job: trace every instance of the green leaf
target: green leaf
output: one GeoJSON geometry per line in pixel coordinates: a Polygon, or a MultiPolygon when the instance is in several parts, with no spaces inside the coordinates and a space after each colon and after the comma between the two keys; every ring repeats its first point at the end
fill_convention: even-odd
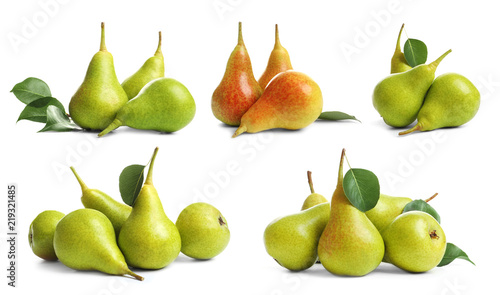
{"type": "Polygon", "coordinates": [[[321,113],[318,119],[325,120],[335,121],[344,120],[355,120],[359,122],[362,122],[356,118],[356,117],[342,112],[336,111],[327,111],[321,113]]]}
{"type": "Polygon", "coordinates": [[[139,165],[131,165],[124,168],[119,177],[119,188],[122,199],[127,205],[133,206],[134,203],[142,187],[144,180],[144,175],[145,165],[139,165]]]}
{"type": "Polygon", "coordinates": [[[65,112],[64,106],[55,98],[51,97],[44,97],[35,100],[27,105],[20,115],[17,121],[24,120],[28,120],[42,123],[46,123],[47,119],[47,110],[48,106],[52,105],[58,107],[64,114],[65,112]]]}
{"type": "Polygon", "coordinates": [[[466,260],[475,265],[475,263],[469,259],[468,255],[462,250],[457,246],[451,243],[447,243],[446,248],[446,250],[444,256],[441,261],[438,265],[438,267],[444,266],[449,264],[457,258],[466,260]]]}
{"type": "Polygon", "coordinates": [[[409,39],[405,42],[404,47],[404,54],[405,58],[410,66],[413,67],[425,63],[427,59],[427,47],[425,43],[419,40],[415,39],[409,39]]]}
{"type": "Polygon", "coordinates": [[[47,106],[47,119],[45,127],[37,132],[55,131],[62,132],[75,130],[79,130],[79,127],[73,123],[71,121],[67,116],[61,109],[53,105],[47,106]]]}
{"type": "Polygon", "coordinates": [[[411,211],[422,211],[427,213],[434,217],[440,224],[440,217],[436,210],[433,207],[423,200],[415,200],[405,205],[403,212],[403,213],[411,211]]]}
{"type": "Polygon", "coordinates": [[[375,207],[378,201],[380,194],[380,185],[377,176],[373,172],[363,169],[355,168],[349,170],[344,177],[343,182],[344,193],[351,203],[354,206],[361,211],[365,212],[375,207]]]}
{"type": "Polygon", "coordinates": [[[22,103],[28,104],[32,102],[37,99],[44,97],[51,97],[52,95],[48,86],[45,82],[37,78],[30,77],[19,83],[15,85],[11,91],[22,103]]]}

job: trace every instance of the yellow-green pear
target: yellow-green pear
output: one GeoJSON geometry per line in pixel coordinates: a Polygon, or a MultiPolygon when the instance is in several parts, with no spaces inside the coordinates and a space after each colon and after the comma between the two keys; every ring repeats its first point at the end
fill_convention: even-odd
{"type": "Polygon", "coordinates": [[[57,223],[66,215],[56,210],[46,210],[41,213],[34,219],[30,225],[28,238],[29,244],[34,254],[43,259],[48,260],[56,260],[58,259],[54,250],[53,243],[53,238],[57,223]]]}
{"type": "Polygon", "coordinates": [[[312,180],[312,173],[311,171],[307,171],[307,176],[310,189],[311,193],[304,201],[301,210],[305,210],[319,204],[328,202],[328,200],[322,195],[318,193],[315,193],[312,180]]]}
{"type": "Polygon", "coordinates": [[[404,24],[402,24],[397,40],[395,51],[391,60],[391,74],[404,72],[411,69],[412,68],[408,63],[402,51],[401,50],[400,41],[402,33],[404,28],[404,24]]]}
{"type": "Polygon", "coordinates": [[[388,225],[398,216],[402,213],[404,208],[413,199],[406,197],[399,197],[389,196],[381,193],[379,199],[375,207],[365,212],[366,215],[374,225],[380,232],[388,225]]]}

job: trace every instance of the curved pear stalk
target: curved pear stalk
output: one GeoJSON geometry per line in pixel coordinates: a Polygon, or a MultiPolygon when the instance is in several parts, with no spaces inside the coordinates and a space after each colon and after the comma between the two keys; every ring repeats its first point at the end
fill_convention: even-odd
{"type": "Polygon", "coordinates": [[[403,23],[399,32],[399,33],[396,46],[395,51],[391,60],[391,74],[396,73],[400,73],[412,69],[412,68],[408,63],[401,49],[400,44],[401,37],[404,27],[404,23],[403,23]]]}
{"type": "Polygon", "coordinates": [[[258,81],[259,85],[264,89],[265,89],[269,82],[278,74],[285,71],[289,70],[293,70],[290,59],[289,55],[286,49],[281,45],[279,37],[278,24],[275,24],[275,44],[270,56],[268,62],[266,69],[258,81]]]}

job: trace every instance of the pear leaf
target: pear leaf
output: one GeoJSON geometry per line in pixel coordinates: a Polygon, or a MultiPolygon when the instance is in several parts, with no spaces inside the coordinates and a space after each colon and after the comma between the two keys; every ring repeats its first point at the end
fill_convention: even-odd
{"type": "Polygon", "coordinates": [[[356,168],[352,168],[347,172],[343,180],[344,193],[354,207],[363,212],[365,212],[375,207],[378,201],[380,194],[380,185],[377,176],[372,172],[368,170],[356,168]]]}
{"type": "Polygon", "coordinates": [[[403,210],[403,213],[411,211],[422,211],[427,213],[434,217],[439,224],[441,222],[440,217],[436,210],[424,200],[414,200],[407,204],[406,205],[403,210]]]}
{"type": "Polygon", "coordinates": [[[134,165],[130,165],[124,168],[119,177],[119,188],[122,199],[127,205],[132,206],[135,202],[136,199],[139,194],[143,184],[144,180],[144,172],[146,165],[141,165],[136,164],[134,165]]]}
{"type": "Polygon", "coordinates": [[[22,103],[28,104],[40,98],[45,97],[52,97],[51,92],[48,85],[43,81],[37,78],[31,77],[15,85],[11,91],[22,103]]]}
{"type": "Polygon", "coordinates": [[[51,105],[55,106],[65,113],[64,107],[56,98],[50,97],[43,97],[35,100],[28,104],[25,108],[21,113],[17,121],[24,120],[28,120],[36,122],[45,123],[47,122],[47,108],[51,105]]]}
{"type": "Polygon", "coordinates": [[[426,62],[428,53],[427,51],[427,47],[425,43],[419,40],[415,39],[410,39],[410,38],[405,42],[404,47],[404,54],[405,58],[410,66],[414,67],[418,65],[423,64],[426,62]]]}
{"type": "Polygon", "coordinates": [[[344,120],[355,120],[359,122],[362,122],[359,120],[354,116],[338,111],[326,111],[321,113],[318,119],[325,120],[335,121],[344,120]]]}
{"type": "Polygon", "coordinates": [[[451,243],[447,243],[445,252],[444,256],[441,261],[438,265],[438,267],[444,266],[449,264],[457,258],[466,260],[475,265],[475,263],[469,259],[468,255],[462,250],[457,246],[451,243]]]}
{"type": "Polygon", "coordinates": [[[46,112],[47,116],[46,123],[45,127],[37,132],[55,131],[62,132],[76,130],[80,130],[78,126],[72,122],[68,117],[61,109],[54,105],[48,105],[46,112]]]}

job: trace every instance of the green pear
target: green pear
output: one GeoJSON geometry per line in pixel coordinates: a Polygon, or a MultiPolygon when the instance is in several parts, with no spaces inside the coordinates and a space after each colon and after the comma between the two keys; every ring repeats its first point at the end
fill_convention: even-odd
{"type": "Polygon", "coordinates": [[[304,201],[301,210],[305,210],[319,204],[328,202],[328,201],[323,195],[316,193],[315,193],[312,180],[312,173],[311,171],[307,171],[307,173],[308,181],[311,193],[304,201]]]}
{"type": "Polygon", "coordinates": [[[264,241],[267,253],[277,261],[281,266],[294,271],[304,270],[312,266],[316,262],[318,255],[317,251],[319,238],[329,219],[330,207],[329,203],[323,203],[300,212],[275,219],[266,228],[264,234],[264,241]]]}
{"type": "Polygon", "coordinates": [[[462,125],[471,120],[476,114],[479,108],[480,102],[480,94],[478,90],[470,80],[460,74],[452,73],[447,73],[437,77],[432,84],[426,96],[422,107],[419,112],[417,117],[418,123],[412,128],[406,131],[400,132],[399,135],[403,135],[416,131],[427,131],[445,127],[454,127],[462,125]]]}
{"type": "Polygon", "coordinates": [[[113,121],[118,111],[128,100],[127,95],[117,79],[114,67],[113,56],[106,50],[105,39],[104,23],[101,23],[101,40],[100,49],[93,57],[88,67],[86,75],[83,82],[71,99],[69,106],[69,113],[74,122],[79,126],[85,129],[102,130],[113,121]]]}
{"type": "Polygon", "coordinates": [[[402,24],[397,40],[395,51],[391,60],[391,74],[405,72],[413,68],[408,64],[408,63],[402,51],[401,52],[400,42],[401,36],[404,28],[404,24],[402,24]]]}
{"type": "Polygon", "coordinates": [[[60,220],[56,228],[54,236],[54,248],[57,256],[63,264],[73,269],[80,270],[95,270],[114,275],[129,275],[139,280],[143,280],[143,278],[129,270],[124,258],[117,245],[115,235],[112,224],[104,214],[94,209],[80,209],[70,213],[60,220]]]}
{"type": "Polygon", "coordinates": [[[167,78],[158,78],[148,83],[135,98],[131,100],[119,110],[114,121],[101,132],[98,136],[100,137],[121,126],[127,126],[137,129],[154,130],[162,132],[175,132],[187,126],[193,120],[196,110],[195,101],[186,87],[175,79],[167,78]]]}
{"type": "Polygon", "coordinates": [[[128,264],[134,267],[146,269],[159,269],[164,267],[171,263],[179,254],[181,247],[181,239],[178,231],[175,225],[166,215],[159,197],[152,180],[154,162],[159,148],[156,148],[151,160],[148,173],[144,184],[133,206],[132,211],[129,217],[122,226],[118,239],[118,244],[123,253],[128,264]]]}
{"type": "Polygon", "coordinates": [[[385,259],[389,262],[400,268],[410,272],[424,272],[433,268],[439,264],[443,257],[446,249],[446,237],[440,225],[430,214],[420,211],[410,211],[400,215],[389,225],[385,229],[382,233],[386,248],[385,259]]]}
{"type": "Polygon", "coordinates": [[[202,202],[198,202],[188,206],[181,211],[175,224],[180,234],[182,247],[181,252],[190,257],[197,259],[209,259],[215,257],[223,251],[229,243],[230,237],[230,233],[227,222],[221,212],[212,205],[202,202]]]}
{"type": "Polygon", "coordinates": [[[375,207],[365,212],[366,215],[374,225],[380,233],[388,225],[398,216],[402,213],[404,208],[413,199],[405,197],[395,197],[381,194],[377,203],[375,207]]]}
{"type": "Polygon", "coordinates": [[[57,223],[66,215],[58,211],[52,210],[46,210],[41,213],[34,219],[30,225],[28,238],[29,244],[34,254],[43,259],[48,260],[58,260],[53,245],[53,238],[57,223]]]}
{"type": "Polygon", "coordinates": [[[330,218],[320,238],[318,246],[318,253],[319,259],[324,267],[330,272],[337,275],[358,276],[363,276],[374,270],[382,261],[384,254],[384,243],[380,234],[377,229],[363,212],[354,207],[349,201],[345,195],[343,187],[343,162],[345,154],[345,149],[343,149],[340,162],[337,186],[332,196],[330,218]]]}
{"type": "Polygon", "coordinates": [[[129,216],[132,209],[131,207],[125,204],[119,202],[115,200],[108,195],[101,191],[96,189],[89,189],[77,173],[74,167],[70,167],[81,187],[82,191],[81,201],[85,208],[95,209],[103,213],[111,221],[117,238],[123,224],[129,216]]]}
{"type": "Polygon", "coordinates": [[[131,76],[124,80],[121,85],[126,93],[129,99],[134,98],[146,84],[153,80],[164,76],[164,58],[161,50],[161,46],[162,36],[160,31],[159,36],[158,46],[154,56],[150,57],[141,67],[138,71],[131,76]]]}
{"type": "Polygon", "coordinates": [[[419,65],[403,73],[392,74],[378,83],[375,88],[373,94],[372,101],[375,108],[383,118],[384,122],[389,125],[395,127],[404,127],[414,122],[421,107],[424,101],[426,94],[434,80],[436,68],[445,56],[451,52],[451,49],[436,60],[428,65],[419,65]]]}

